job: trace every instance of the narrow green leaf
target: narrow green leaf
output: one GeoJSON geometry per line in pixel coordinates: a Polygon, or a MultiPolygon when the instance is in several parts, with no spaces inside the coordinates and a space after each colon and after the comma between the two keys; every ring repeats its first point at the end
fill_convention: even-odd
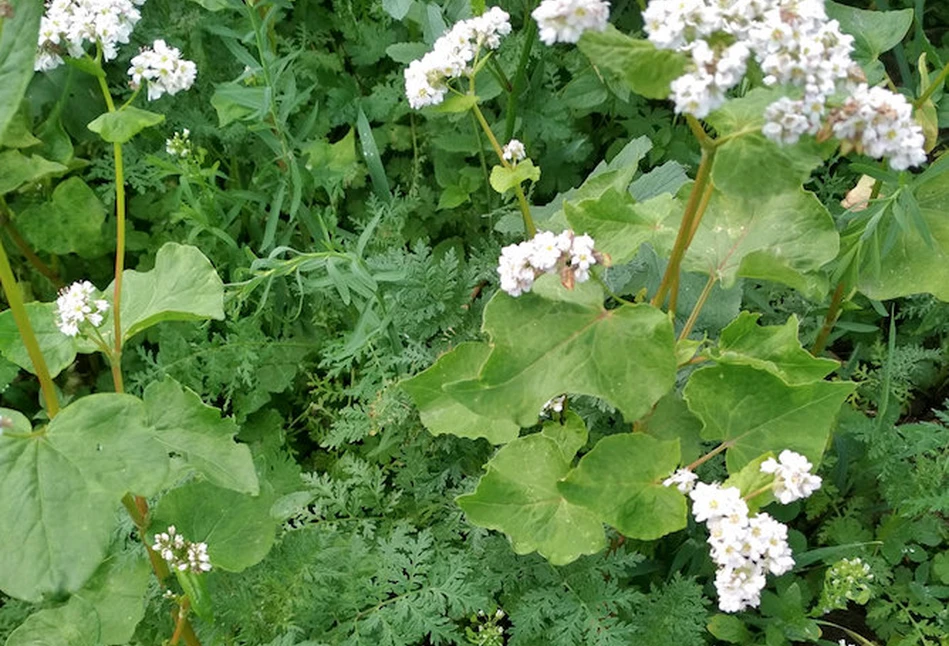
{"type": "Polygon", "coordinates": [[[502,531],[509,535],[515,553],[522,554],[537,551],[555,565],[567,564],[586,554],[598,553],[606,544],[602,524],[589,512],[566,501],[557,490],[557,481],[568,473],[570,466],[557,442],[545,435],[535,434],[515,440],[501,449],[485,466],[486,472],[474,493],[461,496],[456,500],[472,523],[479,526],[502,531]]]}
{"type": "MultiPolygon", "coordinates": [[[[11,5],[12,16],[0,20],[0,88],[4,88],[0,93],[0,135],[4,134],[5,130],[19,108],[34,72],[33,67],[38,39],[39,26],[44,10],[44,4],[35,0],[12,0],[11,5]]],[[[6,191],[0,189],[0,194],[6,191]]]]}
{"type": "Polygon", "coordinates": [[[665,314],[647,305],[625,306],[611,310],[604,309],[602,288],[592,282],[580,284],[573,290],[564,289],[553,275],[542,276],[535,284],[533,292],[514,298],[499,291],[485,309],[483,330],[490,336],[493,349],[477,379],[447,384],[442,388],[462,404],[483,415],[512,421],[523,427],[535,425],[541,406],[552,397],[566,392],[600,397],[620,409],[628,422],[638,419],[663,395],[672,388],[675,376],[675,344],[671,322],[665,314]]]}
{"type": "Polygon", "coordinates": [[[155,439],[166,447],[166,451],[180,454],[190,467],[203,476],[210,482],[221,487],[257,496],[259,490],[258,479],[250,451],[247,446],[233,441],[239,429],[231,418],[222,418],[220,410],[204,404],[196,393],[182,386],[169,376],[164,381],[151,383],[145,390],[144,395],[148,425],[153,429],[155,439]]]}
{"type": "Polygon", "coordinates": [[[363,157],[369,172],[374,191],[377,197],[385,202],[391,202],[392,196],[385,170],[368,120],[360,105],[357,115],[357,130],[363,157]]]}
{"type": "Polygon", "coordinates": [[[772,373],[741,365],[723,365],[697,370],[691,376],[684,390],[684,396],[690,408],[705,424],[702,434],[705,439],[729,442],[730,446],[726,454],[726,462],[729,473],[736,473],[749,462],[769,451],[776,454],[786,448],[802,454],[814,464],[819,464],[833,423],[842,404],[855,388],[852,382],[818,382],[791,386],[772,373]]]}
{"type": "Polygon", "coordinates": [[[643,540],[653,540],[683,528],[687,525],[687,507],[685,497],[676,488],[663,486],[662,481],[680,465],[679,441],[663,442],[642,433],[613,435],[603,438],[559,484],[559,490],[566,500],[587,510],[628,537],[643,540]]]}
{"type": "Polygon", "coordinates": [[[112,143],[125,143],[144,129],[157,125],[165,120],[165,115],[151,112],[131,106],[127,106],[117,111],[104,113],[88,124],[88,129],[98,134],[104,141],[112,143]]]}
{"type": "Polygon", "coordinates": [[[441,103],[431,107],[426,108],[426,111],[432,113],[453,114],[466,112],[479,103],[479,97],[472,95],[465,95],[451,94],[441,103]]]}
{"type": "Polygon", "coordinates": [[[510,421],[481,415],[467,408],[441,388],[446,383],[476,378],[481,368],[491,351],[490,345],[474,342],[461,344],[438,359],[434,365],[418,375],[402,382],[401,386],[410,396],[419,410],[422,422],[433,435],[449,434],[473,439],[482,437],[494,444],[504,444],[513,440],[518,436],[520,426],[510,421]]]}

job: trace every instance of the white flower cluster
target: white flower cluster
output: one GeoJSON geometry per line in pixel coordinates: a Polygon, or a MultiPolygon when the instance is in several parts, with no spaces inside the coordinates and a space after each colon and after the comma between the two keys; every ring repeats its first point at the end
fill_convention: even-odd
{"type": "Polygon", "coordinates": [[[35,71],[51,70],[63,64],[63,53],[78,59],[84,55],[87,42],[101,46],[104,60],[113,60],[117,55],[117,45],[129,42],[129,37],[140,16],[138,8],[146,0],[47,0],[45,13],[41,21],[38,43],[38,50],[34,65],[35,71]]]}
{"type": "Polygon", "coordinates": [[[470,63],[476,59],[481,47],[496,49],[500,44],[501,37],[510,33],[511,29],[508,13],[497,7],[493,7],[480,16],[456,23],[448,32],[436,40],[431,51],[409,65],[404,72],[407,98],[411,107],[417,109],[427,106],[440,104],[447,93],[449,81],[472,72],[470,63]]]}
{"type": "Polygon", "coordinates": [[[727,91],[736,85],[745,74],[748,58],[753,55],[760,67],[765,85],[792,85],[798,87],[802,98],[781,98],[766,108],[763,134],[775,141],[790,145],[806,134],[817,135],[828,118],[828,101],[838,92],[852,94],[841,109],[830,112],[834,135],[874,158],[889,158],[893,168],[902,169],[925,161],[923,130],[912,120],[910,106],[900,97],[882,89],[867,90],[862,72],[851,58],[854,38],[841,32],[837,20],[828,20],[823,0],[652,0],[643,15],[649,38],[658,48],[677,50],[691,55],[691,69],[670,85],[676,112],[685,112],[701,118],[724,103],[727,91]]]}
{"type": "Polygon", "coordinates": [[[570,230],[557,234],[544,231],[538,233],[530,240],[517,244],[504,247],[500,256],[498,270],[502,290],[515,297],[530,291],[534,281],[540,274],[556,272],[560,274],[563,284],[570,287],[579,282],[585,282],[589,277],[589,268],[605,258],[594,249],[594,240],[586,234],[577,236],[570,230]]]}
{"type": "Polygon", "coordinates": [[[180,132],[175,132],[172,138],[166,139],[166,153],[174,157],[185,158],[189,157],[192,153],[192,148],[190,138],[190,131],[187,127],[180,132]]]}
{"type": "MultiPolygon", "coordinates": [[[[707,523],[711,558],[718,566],[715,583],[719,598],[719,608],[725,612],[735,612],[759,605],[761,592],[765,586],[767,573],[779,575],[789,571],[795,564],[787,542],[788,528],[765,512],[749,516],[749,509],[738,488],[698,482],[696,474],[688,469],[678,469],[661,483],[667,487],[675,486],[683,494],[687,493],[692,501],[692,513],[696,521],[707,523]]],[[[807,496],[820,487],[821,479],[808,473],[812,465],[804,457],[786,449],[779,455],[779,462],[770,457],[759,467],[762,473],[774,474],[773,490],[783,504],[807,496]]]]}
{"type": "Polygon", "coordinates": [[[207,550],[207,544],[202,542],[196,543],[186,540],[182,535],[178,533],[174,525],[168,527],[166,532],[156,534],[152,548],[156,552],[158,552],[171,567],[180,571],[190,571],[196,573],[206,572],[212,569],[207,550]]]}
{"type": "Polygon", "coordinates": [[[516,139],[511,139],[502,149],[502,155],[503,159],[514,165],[526,158],[526,150],[523,143],[516,139]]]}
{"type": "Polygon", "coordinates": [[[718,566],[715,583],[719,598],[719,608],[725,612],[734,612],[759,605],[761,592],[765,586],[767,572],[779,575],[791,570],[794,563],[787,541],[787,527],[766,513],[759,513],[749,517],[747,505],[737,488],[698,482],[689,495],[693,502],[692,512],[697,522],[707,522],[711,557],[718,566]]]}
{"type": "Polygon", "coordinates": [[[538,24],[540,40],[549,46],[559,42],[576,43],[585,30],[598,31],[605,30],[609,17],[610,3],[602,0],[543,0],[531,15],[538,24]]]}
{"type": "Polygon", "coordinates": [[[807,497],[820,488],[823,479],[810,473],[812,465],[804,456],[789,450],[785,450],[780,453],[778,460],[770,457],[762,463],[760,467],[761,473],[774,474],[773,494],[783,505],[807,497]]]}
{"type": "Polygon", "coordinates": [[[847,142],[858,150],[874,158],[887,158],[891,167],[898,171],[922,164],[927,158],[924,149],[925,139],[921,126],[913,120],[912,107],[903,96],[879,87],[870,88],[865,84],[860,84],[840,107],[832,111],[829,119],[834,135],[842,141],[847,142]]]}
{"type": "Polygon", "coordinates": [[[79,332],[79,325],[87,321],[97,328],[103,321],[103,315],[109,308],[109,304],[106,300],[92,298],[96,288],[88,281],[80,281],[62,289],[59,293],[57,300],[57,309],[56,324],[62,333],[68,336],[76,336],[79,332]]]}
{"type": "Polygon", "coordinates": [[[181,52],[176,48],[169,46],[161,39],[154,41],[152,48],[142,48],[139,54],[131,59],[128,73],[131,78],[131,86],[137,89],[143,80],[148,82],[147,97],[149,101],[157,99],[166,93],[172,95],[191,87],[196,77],[196,65],[191,61],[181,58],[181,52]]]}

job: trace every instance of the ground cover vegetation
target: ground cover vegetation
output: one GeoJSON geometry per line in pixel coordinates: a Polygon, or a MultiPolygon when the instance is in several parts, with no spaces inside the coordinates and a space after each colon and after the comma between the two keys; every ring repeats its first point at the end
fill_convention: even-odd
{"type": "Polygon", "coordinates": [[[712,1],[475,0],[0,0],[0,476],[0,636],[7,645],[457,645],[510,646],[765,644],[943,645],[949,641],[949,166],[943,156],[948,118],[949,9],[935,0],[740,0],[712,1]]]}

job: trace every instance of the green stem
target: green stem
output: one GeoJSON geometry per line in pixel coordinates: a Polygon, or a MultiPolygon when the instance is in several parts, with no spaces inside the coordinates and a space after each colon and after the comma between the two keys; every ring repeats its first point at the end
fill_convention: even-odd
{"type": "Polygon", "coordinates": [[[734,443],[733,441],[723,442],[711,451],[685,467],[684,468],[690,471],[693,471],[701,465],[722,452],[731,447],[734,443]]]}
{"type": "Polygon", "coordinates": [[[691,312],[689,317],[680,333],[678,340],[683,340],[687,338],[691,332],[697,320],[699,314],[706,302],[712,289],[717,281],[714,272],[709,275],[708,280],[691,312]]]}
{"type": "Polygon", "coordinates": [[[669,263],[663,276],[658,289],[651,302],[654,307],[660,307],[664,302],[672,286],[677,284],[680,267],[686,251],[699,224],[709,199],[705,197],[706,188],[709,184],[712,164],[715,150],[715,146],[704,146],[702,150],[702,158],[690,194],[670,257],[669,263]]]}
{"type": "MultiPolygon", "coordinates": [[[[478,105],[476,104],[471,107],[474,114],[490,142],[502,166],[510,170],[514,166],[504,159],[502,148],[486,120],[478,105]]],[[[522,215],[526,233],[528,238],[533,238],[536,234],[536,229],[531,215],[530,208],[525,195],[520,185],[516,185],[514,189],[522,215]]]]}
{"type": "Polygon", "coordinates": [[[826,346],[830,334],[839,316],[845,292],[845,286],[843,281],[838,283],[834,292],[822,326],[811,348],[810,352],[813,356],[817,356],[822,353],[826,346]]]}
{"type": "Polygon", "coordinates": [[[946,64],[934,80],[926,89],[913,103],[915,109],[919,109],[932,95],[937,89],[941,88],[949,74],[949,64],[946,64]]]}
{"type": "Polygon", "coordinates": [[[0,280],[16,325],[40,383],[48,415],[51,420],[59,411],[59,404],[54,385],[31,324],[16,280],[3,245],[0,242],[0,280]]]}

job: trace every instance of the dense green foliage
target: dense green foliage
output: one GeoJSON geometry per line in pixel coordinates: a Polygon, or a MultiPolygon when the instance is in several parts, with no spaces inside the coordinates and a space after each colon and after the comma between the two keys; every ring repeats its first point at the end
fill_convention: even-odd
{"type": "MultiPolygon", "coordinates": [[[[662,280],[703,149],[666,100],[668,81],[628,71],[638,52],[622,34],[642,32],[640,6],[615,1],[609,30],[571,46],[543,47],[529,15],[535,3],[502,2],[515,29],[478,77],[479,106],[500,141],[523,140],[537,166],[513,180],[492,174],[494,152],[472,111],[410,110],[402,73],[451,24],[481,10],[475,0],[147,0],[129,46],[100,68],[118,106],[131,98],[149,110],[107,107],[90,60],[29,76],[41,3],[0,0],[0,234],[16,278],[0,318],[0,561],[0,636],[7,644],[150,645],[172,642],[252,646],[479,644],[483,646],[678,646],[857,642],[900,646],[949,644],[949,263],[949,166],[942,154],[949,111],[941,86],[931,94],[931,165],[901,174],[814,142],[780,149],[758,134],[741,137],[774,92],[745,87],[707,122],[720,138],[707,213],[684,264],[673,317],[647,302],[662,280]],[[757,610],[719,613],[704,527],[687,514],[686,496],[659,483],[678,466],[697,462],[703,481],[726,480],[752,490],[760,460],[789,447],[811,459],[825,483],[810,499],[781,507],[766,493],[756,502],[789,526],[796,567],[770,580],[757,610]],[[612,261],[595,280],[567,290],[551,275],[516,300],[497,291],[500,248],[524,239],[525,227],[511,190],[524,184],[540,229],[588,231],[612,261]],[[64,336],[55,324],[56,295],[65,284],[88,279],[111,297],[115,282],[116,190],[125,186],[127,207],[120,338],[109,311],[96,339],[64,336]],[[145,104],[124,74],[136,49],[160,37],[180,48],[200,70],[192,90],[145,104]],[[144,547],[169,525],[208,545],[213,571],[154,577],[144,547]],[[19,297],[55,384],[56,413],[14,318],[19,297]],[[846,209],[840,202],[864,175],[878,181],[869,209],[846,209]],[[569,392],[568,411],[537,418],[546,400],[569,392]],[[851,559],[859,557],[873,577],[841,583],[851,559]],[[165,141],[188,129],[187,154],[167,153],[165,141]],[[194,636],[177,633],[179,610],[189,607],[194,636]],[[124,150],[124,178],[116,184],[115,142],[124,150]]],[[[940,2],[902,1],[869,5],[863,66],[918,97],[949,60],[949,11],[940,2]],[[892,43],[878,35],[902,16],[912,16],[892,43]]]]}

